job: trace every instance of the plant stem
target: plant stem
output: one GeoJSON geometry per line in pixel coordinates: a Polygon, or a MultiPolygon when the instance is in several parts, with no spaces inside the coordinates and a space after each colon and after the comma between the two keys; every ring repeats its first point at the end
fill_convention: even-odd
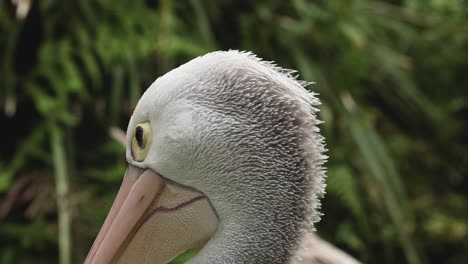
{"type": "Polygon", "coordinates": [[[59,264],[71,264],[71,235],[70,216],[68,200],[68,186],[67,167],[62,133],[57,126],[51,126],[51,144],[53,159],[54,172],[56,183],[56,195],[58,210],[58,224],[59,246],[59,264]]]}

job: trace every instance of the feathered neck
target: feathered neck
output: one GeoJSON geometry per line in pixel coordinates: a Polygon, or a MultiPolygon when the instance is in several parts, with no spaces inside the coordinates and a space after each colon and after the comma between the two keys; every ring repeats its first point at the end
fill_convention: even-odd
{"type": "Polygon", "coordinates": [[[185,184],[196,187],[207,195],[220,217],[220,224],[216,234],[190,263],[290,263],[305,232],[312,229],[313,223],[319,220],[319,200],[324,190],[324,170],[322,166],[325,161],[323,139],[319,134],[316,105],[320,103],[313,95],[304,89],[304,84],[291,76],[292,72],[283,70],[248,53],[230,51],[212,53],[196,59],[178,68],[178,78],[182,72],[189,81],[179,87],[177,98],[190,102],[195,135],[190,146],[192,153],[185,165],[193,177],[187,178],[185,184]]]}

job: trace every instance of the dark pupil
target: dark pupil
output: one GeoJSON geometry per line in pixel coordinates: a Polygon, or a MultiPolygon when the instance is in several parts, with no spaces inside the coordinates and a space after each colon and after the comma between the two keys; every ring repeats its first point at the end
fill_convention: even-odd
{"type": "Polygon", "coordinates": [[[141,126],[137,126],[135,134],[135,137],[137,141],[139,148],[142,149],[144,148],[143,133],[143,128],[141,126]]]}

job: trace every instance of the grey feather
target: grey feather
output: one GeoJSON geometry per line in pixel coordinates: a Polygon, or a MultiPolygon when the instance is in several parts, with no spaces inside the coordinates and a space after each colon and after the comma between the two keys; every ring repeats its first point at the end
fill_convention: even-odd
{"type": "MultiPolygon", "coordinates": [[[[154,138],[149,157],[142,163],[134,162],[127,151],[127,159],[131,163],[152,168],[171,180],[196,188],[207,195],[220,220],[217,232],[201,251],[190,263],[290,263],[296,261],[295,257],[306,234],[320,218],[320,199],[324,194],[324,185],[325,170],[323,166],[326,160],[324,140],[320,133],[317,115],[319,102],[315,95],[304,88],[308,83],[297,80],[295,71],[285,70],[270,62],[263,61],[250,52],[228,51],[210,53],[184,64],[156,80],[146,92],[138,104],[129,126],[150,119],[153,126],[154,138]]],[[[127,141],[134,135],[129,130],[127,141]]]]}

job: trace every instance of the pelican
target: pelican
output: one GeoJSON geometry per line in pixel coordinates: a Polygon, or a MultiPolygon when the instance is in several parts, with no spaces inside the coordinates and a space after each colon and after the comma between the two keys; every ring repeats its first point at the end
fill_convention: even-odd
{"type": "Polygon", "coordinates": [[[126,158],[129,165],[114,203],[84,263],[167,263],[189,248],[202,248],[189,263],[296,263],[304,244],[304,240],[320,217],[320,198],[324,196],[325,144],[318,127],[317,107],[320,101],[303,87],[308,83],[297,80],[293,71],[285,70],[250,53],[230,50],[213,52],[194,59],[158,78],[141,97],[129,122],[126,140],[126,158]]]}

